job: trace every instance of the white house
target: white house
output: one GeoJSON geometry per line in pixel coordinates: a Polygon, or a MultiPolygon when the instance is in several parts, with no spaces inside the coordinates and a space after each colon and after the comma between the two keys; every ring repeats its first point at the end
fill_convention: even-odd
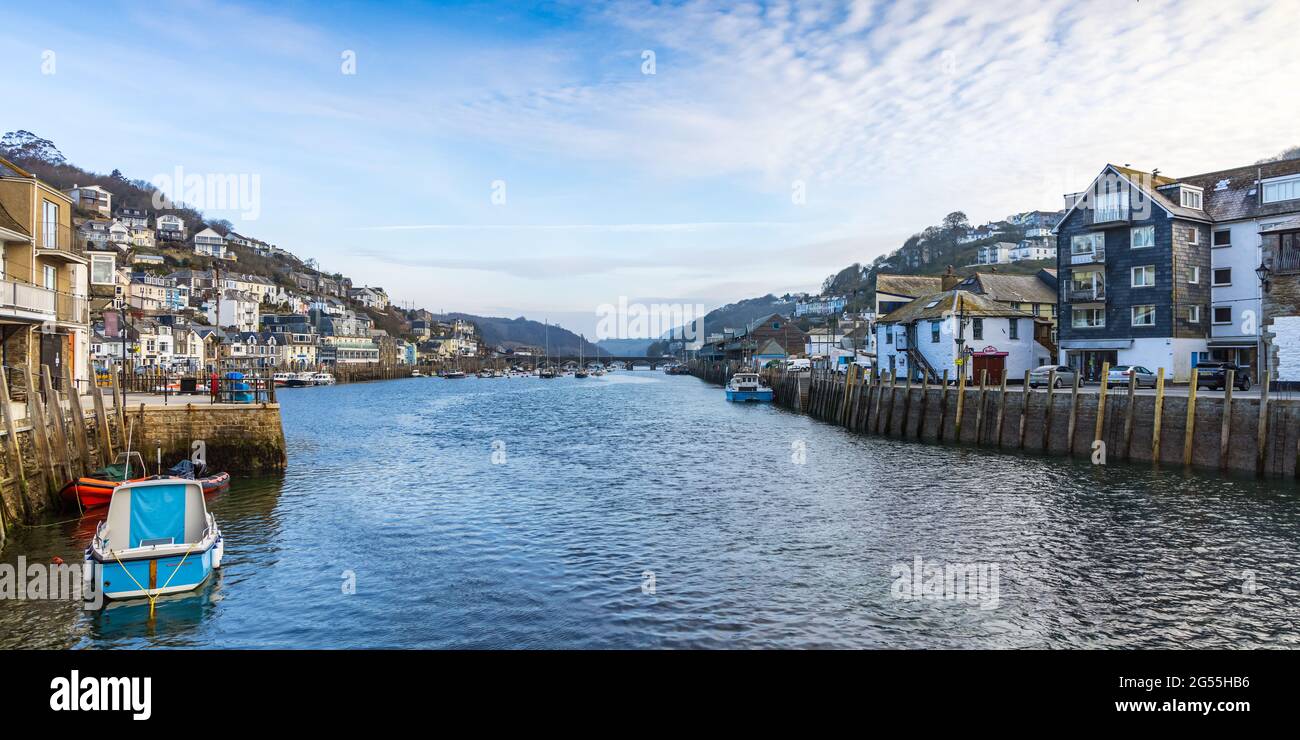
{"type": "Polygon", "coordinates": [[[989,382],[1000,382],[1003,372],[1013,379],[1023,377],[1024,371],[1051,362],[1051,351],[1035,340],[1035,317],[1027,312],[1013,309],[980,295],[962,290],[950,290],[921,297],[879,319],[876,326],[876,344],[877,366],[882,370],[919,379],[924,372],[933,381],[939,379],[946,369],[954,379],[963,370],[970,381],[978,381],[981,370],[987,370],[989,382]]]}
{"type": "Polygon", "coordinates": [[[225,237],[210,227],[208,227],[194,235],[193,241],[195,253],[201,255],[222,259],[226,259],[228,255],[228,249],[225,237]]]}
{"type": "Polygon", "coordinates": [[[210,299],[204,303],[204,310],[210,324],[223,328],[234,326],[241,332],[257,332],[260,321],[260,300],[252,294],[231,290],[223,290],[219,302],[215,299],[210,299]],[[220,321],[218,322],[218,308],[219,307],[220,321]]]}
{"type": "Polygon", "coordinates": [[[163,241],[184,241],[186,237],[186,228],[183,220],[178,216],[171,214],[162,214],[155,217],[155,228],[158,240],[163,241]]]}
{"type": "Polygon", "coordinates": [[[996,242],[998,243],[979,247],[977,251],[977,264],[1003,264],[1012,262],[1011,253],[1016,248],[1016,244],[1008,242],[996,242]]]}
{"type": "Polygon", "coordinates": [[[1039,238],[1028,238],[1018,243],[1010,253],[1010,261],[1015,262],[1035,260],[1057,260],[1057,249],[1052,240],[1039,238]]]}
{"type": "Polygon", "coordinates": [[[112,193],[97,185],[87,186],[74,185],[73,188],[63,191],[72,200],[73,204],[82,208],[96,211],[105,216],[112,215],[112,193]]]}

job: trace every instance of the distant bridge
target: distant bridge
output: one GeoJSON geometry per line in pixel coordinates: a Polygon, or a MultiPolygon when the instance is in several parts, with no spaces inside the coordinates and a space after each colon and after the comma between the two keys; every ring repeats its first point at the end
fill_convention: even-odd
{"type": "MultiPolygon", "coordinates": [[[[652,357],[613,356],[603,354],[598,358],[585,355],[581,357],[575,354],[546,357],[524,356],[507,356],[492,358],[462,358],[458,360],[443,360],[431,364],[435,368],[446,368],[454,365],[467,372],[476,372],[483,368],[503,369],[516,366],[530,369],[534,369],[548,362],[555,367],[567,364],[581,364],[585,366],[597,362],[605,365],[616,361],[621,362],[629,369],[639,367],[657,370],[667,364],[681,362],[675,358],[652,357]]],[[[429,367],[427,363],[419,367],[429,367]]]]}

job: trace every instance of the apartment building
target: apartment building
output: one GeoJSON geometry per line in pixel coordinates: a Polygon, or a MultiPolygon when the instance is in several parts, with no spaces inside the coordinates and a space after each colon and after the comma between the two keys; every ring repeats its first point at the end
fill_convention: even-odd
{"type": "Polygon", "coordinates": [[[83,388],[89,379],[88,264],[72,221],[73,202],[69,196],[7,160],[0,159],[0,341],[0,349],[13,401],[25,400],[29,379],[39,376],[41,365],[49,365],[53,376],[60,379],[66,366],[83,388]]]}

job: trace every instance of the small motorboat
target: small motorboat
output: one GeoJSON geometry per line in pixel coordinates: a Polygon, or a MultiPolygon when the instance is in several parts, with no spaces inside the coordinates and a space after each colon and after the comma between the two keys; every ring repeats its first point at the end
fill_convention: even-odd
{"type": "Polygon", "coordinates": [[[295,377],[295,373],[283,372],[278,372],[273,374],[272,379],[274,384],[277,388],[286,386],[291,379],[295,377]]]}
{"type": "Polygon", "coordinates": [[[315,384],[319,386],[328,385],[333,385],[336,383],[336,379],[332,374],[324,372],[319,372],[312,375],[312,378],[315,384]]]}
{"type": "Polygon", "coordinates": [[[231,477],[228,472],[222,472],[206,474],[206,466],[196,467],[190,460],[186,459],[169,468],[167,472],[168,476],[175,478],[189,480],[196,480],[202,487],[205,495],[211,495],[225,490],[229,488],[231,477]]]}
{"type": "Polygon", "coordinates": [[[144,480],[148,475],[141,453],[134,451],[129,453],[119,453],[113,464],[104,467],[87,476],[83,476],[67,483],[60,491],[60,497],[69,508],[75,507],[86,509],[104,506],[110,502],[112,493],[117,487],[130,480],[144,480]]]}
{"type": "Polygon", "coordinates": [[[101,593],[108,599],[148,598],[152,604],[159,595],[189,591],[201,586],[221,564],[225,544],[215,519],[207,510],[201,485],[197,481],[168,477],[124,483],[113,491],[107,518],[98,525],[95,535],[85,553],[83,575],[87,589],[101,593]]]}
{"type": "Polygon", "coordinates": [[[421,371],[417,369],[411,372],[411,376],[409,377],[423,377],[423,375],[421,371]]]}
{"type": "Polygon", "coordinates": [[[313,372],[301,372],[299,373],[290,373],[283,387],[294,388],[312,386],[316,385],[313,372]]]}
{"type": "Polygon", "coordinates": [[[442,378],[449,379],[461,379],[467,377],[466,373],[464,371],[457,369],[445,371],[442,378]]]}
{"type": "Polygon", "coordinates": [[[725,393],[727,401],[772,401],[774,394],[772,389],[764,385],[758,373],[736,373],[728,382],[725,393]]]}

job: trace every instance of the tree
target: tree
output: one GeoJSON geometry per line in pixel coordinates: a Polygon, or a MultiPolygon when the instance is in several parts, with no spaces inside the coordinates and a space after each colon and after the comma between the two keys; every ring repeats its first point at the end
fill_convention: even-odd
{"type": "Polygon", "coordinates": [[[943,220],[942,227],[945,230],[950,232],[959,230],[963,231],[969,227],[968,217],[964,212],[958,211],[954,211],[946,216],[943,220]]]}

